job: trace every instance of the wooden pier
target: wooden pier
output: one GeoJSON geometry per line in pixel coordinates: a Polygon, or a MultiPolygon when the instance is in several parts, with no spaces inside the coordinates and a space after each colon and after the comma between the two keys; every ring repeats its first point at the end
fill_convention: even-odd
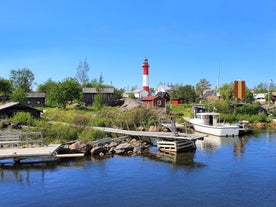
{"type": "Polygon", "coordinates": [[[176,139],[180,140],[182,139],[191,140],[195,140],[202,139],[207,135],[201,134],[197,134],[181,133],[163,132],[157,132],[141,131],[125,130],[112,128],[102,127],[92,127],[95,129],[100,130],[111,133],[121,134],[135,136],[143,137],[160,138],[176,139]]]}
{"type": "Polygon", "coordinates": [[[0,133],[0,159],[12,159],[16,162],[20,162],[20,160],[31,158],[54,158],[75,157],[79,157],[84,156],[84,153],[68,154],[58,154],[58,151],[63,144],[54,144],[48,145],[45,143],[41,132],[32,132],[30,133],[0,133]]]}
{"type": "Polygon", "coordinates": [[[197,134],[179,133],[175,131],[173,132],[156,132],[140,131],[124,130],[112,128],[100,127],[94,127],[94,129],[101,130],[106,132],[120,134],[133,136],[144,137],[156,138],[157,140],[157,146],[160,151],[178,152],[179,151],[191,151],[196,149],[195,141],[199,140],[203,140],[206,135],[202,134],[197,134]]]}
{"type": "Polygon", "coordinates": [[[4,148],[0,149],[0,159],[6,159],[10,158],[16,160],[18,160],[30,158],[52,157],[55,157],[56,155],[57,150],[59,149],[61,145],[59,144],[52,144],[54,145],[49,145],[41,147],[32,147],[20,148],[16,147],[10,148],[4,148]]]}

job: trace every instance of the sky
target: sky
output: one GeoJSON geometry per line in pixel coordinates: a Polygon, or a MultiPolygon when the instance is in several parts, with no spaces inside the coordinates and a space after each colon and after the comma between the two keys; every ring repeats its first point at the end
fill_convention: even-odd
{"type": "Polygon", "coordinates": [[[102,76],[105,84],[128,90],[133,87],[142,88],[142,65],[144,57],[148,58],[149,66],[149,87],[154,88],[160,83],[169,84],[196,85],[202,78],[210,82],[212,88],[238,80],[245,80],[247,87],[252,88],[261,83],[276,82],[276,0],[195,0],[191,1],[185,0],[34,0],[0,0],[0,77],[9,79],[10,71],[25,68],[30,69],[35,77],[34,89],[48,80],[62,81],[70,77],[76,77],[77,69],[80,61],[86,60],[90,67],[88,74],[89,80],[98,79],[102,76]]]}

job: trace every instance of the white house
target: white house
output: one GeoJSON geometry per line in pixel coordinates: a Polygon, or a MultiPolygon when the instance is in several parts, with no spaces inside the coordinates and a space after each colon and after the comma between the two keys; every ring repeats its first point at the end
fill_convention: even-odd
{"type": "Polygon", "coordinates": [[[161,84],[157,85],[157,86],[155,90],[155,94],[157,94],[159,92],[168,92],[171,88],[171,87],[163,85],[164,84],[161,84]]]}
{"type": "Polygon", "coordinates": [[[147,91],[143,89],[137,89],[133,91],[135,98],[140,99],[147,97],[149,95],[148,91],[147,91]]]}
{"type": "Polygon", "coordinates": [[[254,99],[255,102],[264,103],[266,102],[265,96],[266,98],[267,93],[258,93],[253,95],[254,99]]]}

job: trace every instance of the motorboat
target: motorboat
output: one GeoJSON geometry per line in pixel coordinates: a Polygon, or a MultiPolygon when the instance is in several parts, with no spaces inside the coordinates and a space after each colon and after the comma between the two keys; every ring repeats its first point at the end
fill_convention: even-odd
{"type": "Polygon", "coordinates": [[[230,136],[238,136],[239,134],[240,129],[238,125],[233,125],[229,123],[220,123],[220,113],[214,112],[201,112],[199,113],[195,113],[195,116],[188,121],[192,124],[192,125],[196,131],[204,133],[222,137],[223,136],[227,137],[230,136]]]}

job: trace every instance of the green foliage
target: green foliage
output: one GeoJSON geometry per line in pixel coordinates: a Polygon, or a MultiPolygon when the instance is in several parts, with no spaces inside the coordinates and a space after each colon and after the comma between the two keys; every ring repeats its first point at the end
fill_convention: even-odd
{"type": "Polygon", "coordinates": [[[178,117],[182,116],[187,117],[191,117],[192,115],[192,104],[178,104],[176,105],[171,105],[170,108],[171,113],[178,116],[178,117]]]}
{"type": "Polygon", "coordinates": [[[232,83],[228,84],[224,84],[221,88],[220,86],[219,92],[220,96],[223,100],[231,100],[233,99],[234,91],[234,84],[232,83]]]}
{"type": "Polygon", "coordinates": [[[43,92],[47,94],[46,97],[45,104],[51,106],[56,106],[58,105],[57,101],[57,97],[58,93],[57,94],[58,88],[58,83],[53,81],[50,79],[43,84],[39,85],[38,90],[38,92],[43,92]]]}
{"type": "Polygon", "coordinates": [[[244,98],[245,103],[253,103],[254,99],[253,93],[251,92],[249,88],[247,88],[246,91],[246,95],[245,100],[244,98]]]}
{"type": "Polygon", "coordinates": [[[176,98],[184,98],[185,102],[186,103],[190,103],[195,102],[195,101],[197,97],[194,87],[190,85],[184,85],[186,86],[178,85],[174,85],[170,91],[169,94],[171,99],[176,98]]]}
{"type": "Polygon", "coordinates": [[[100,126],[101,123],[103,126],[112,127],[116,127],[126,129],[131,129],[136,130],[136,128],[142,125],[147,127],[155,123],[157,123],[160,117],[160,112],[151,108],[143,107],[136,108],[128,111],[122,111],[118,108],[114,107],[104,107],[103,110],[99,111],[93,122],[97,122],[97,126],[100,126]]]}
{"type": "Polygon", "coordinates": [[[59,143],[71,141],[79,139],[78,138],[78,134],[83,130],[79,127],[78,127],[66,124],[58,123],[54,123],[56,124],[49,125],[49,124],[42,128],[41,130],[43,134],[44,137],[50,142],[54,142],[59,143]]]}
{"type": "Polygon", "coordinates": [[[21,88],[24,92],[31,92],[32,85],[34,80],[34,74],[31,72],[32,71],[26,68],[22,68],[24,69],[12,70],[11,69],[10,76],[10,80],[12,84],[13,82],[13,89],[21,88]]]}
{"type": "Polygon", "coordinates": [[[87,129],[82,131],[79,135],[79,139],[82,140],[87,141],[85,142],[97,140],[106,137],[106,133],[103,131],[97,130],[91,129],[93,128],[89,128],[87,129]]]}
{"type": "Polygon", "coordinates": [[[40,85],[38,89],[39,92],[44,92],[47,94],[46,97],[46,105],[57,106],[61,106],[65,109],[68,102],[73,102],[74,100],[79,101],[81,97],[81,92],[82,90],[80,85],[76,79],[72,78],[68,78],[59,83],[55,82],[50,79],[43,84],[40,85]]]}
{"type": "Polygon", "coordinates": [[[85,127],[88,123],[89,122],[88,118],[80,114],[74,114],[73,117],[72,123],[75,125],[82,126],[80,127],[85,127]]]}
{"type": "Polygon", "coordinates": [[[11,119],[12,122],[19,122],[23,125],[33,126],[32,125],[34,124],[34,120],[31,115],[30,113],[26,112],[17,112],[11,119]]]}
{"type": "Polygon", "coordinates": [[[18,87],[12,95],[11,98],[12,101],[17,102],[25,103],[27,99],[27,96],[23,89],[19,87],[19,89],[18,87]]]}
{"type": "Polygon", "coordinates": [[[249,115],[257,115],[259,112],[259,108],[260,108],[259,104],[247,104],[249,105],[245,105],[240,107],[236,107],[235,109],[235,113],[236,115],[241,114],[246,115],[244,114],[249,115]]]}
{"type": "Polygon", "coordinates": [[[5,96],[9,95],[12,91],[12,83],[10,81],[3,78],[0,78],[0,95],[5,95],[5,96]]]}
{"type": "Polygon", "coordinates": [[[211,88],[211,86],[210,82],[205,79],[201,79],[199,83],[196,84],[196,91],[200,98],[204,97],[203,96],[204,91],[205,91],[211,88]]]}
{"type": "Polygon", "coordinates": [[[195,102],[196,98],[196,93],[194,87],[190,85],[186,85],[184,86],[180,86],[178,89],[178,93],[179,97],[184,98],[186,104],[187,103],[191,103],[195,102]]]}
{"type": "Polygon", "coordinates": [[[81,87],[77,80],[72,78],[67,78],[60,83],[58,84],[58,88],[56,96],[57,103],[61,105],[64,108],[66,108],[66,104],[70,101],[71,102],[73,102],[73,100],[78,100],[80,99],[81,91],[81,87]]]}
{"type": "Polygon", "coordinates": [[[100,93],[96,95],[95,94],[93,105],[93,110],[98,111],[99,111],[103,108],[104,104],[104,95],[100,93]]]}

